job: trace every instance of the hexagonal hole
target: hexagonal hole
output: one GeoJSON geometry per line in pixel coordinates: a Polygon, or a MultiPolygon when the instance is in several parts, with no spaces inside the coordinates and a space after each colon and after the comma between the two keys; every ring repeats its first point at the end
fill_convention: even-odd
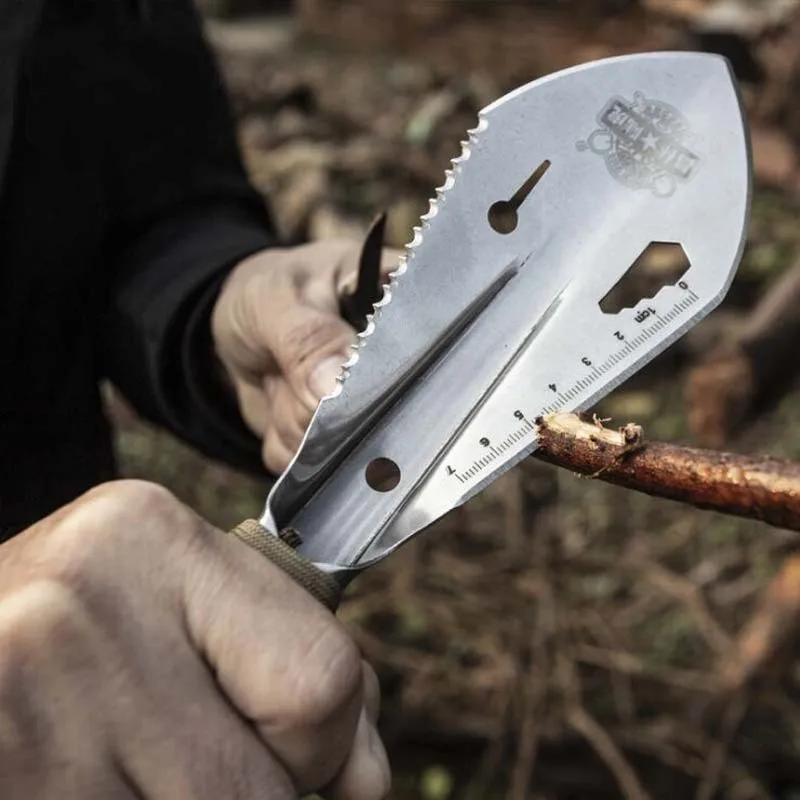
{"type": "Polygon", "coordinates": [[[676,284],[690,268],[690,262],[682,246],[678,243],[653,241],[646,247],[621,278],[600,301],[599,306],[604,313],[615,314],[623,309],[636,306],[642,299],[654,297],[663,287],[676,284]]]}

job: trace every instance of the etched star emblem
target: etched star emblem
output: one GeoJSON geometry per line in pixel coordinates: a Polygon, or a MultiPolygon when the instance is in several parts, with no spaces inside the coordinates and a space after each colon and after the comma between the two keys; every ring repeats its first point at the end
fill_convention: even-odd
{"type": "Polygon", "coordinates": [[[655,149],[658,143],[658,139],[651,131],[642,140],[644,147],[648,149],[655,149]]]}

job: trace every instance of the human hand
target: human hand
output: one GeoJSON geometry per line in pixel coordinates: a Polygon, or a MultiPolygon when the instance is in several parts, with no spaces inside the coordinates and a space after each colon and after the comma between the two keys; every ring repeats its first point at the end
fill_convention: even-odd
{"type": "MultiPolygon", "coordinates": [[[[270,249],[252,256],[239,264],[226,281],[212,314],[212,331],[217,353],[234,385],[243,417],[250,428],[263,439],[263,461],[272,472],[280,472],[287,466],[297,449],[320,399],[334,390],[336,378],[356,338],[355,331],[339,316],[339,300],[344,293],[352,290],[356,280],[360,247],[356,242],[328,241],[287,249],[270,249]]],[[[397,267],[399,253],[385,249],[383,260],[384,273],[397,267]]]]}
{"type": "Polygon", "coordinates": [[[339,622],[269,560],[255,557],[245,545],[211,527],[163,489],[143,482],[123,481],[95,489],[0,547],[0,796],[7,800],[92,800],[247,799],[293,800],[300,794],[316,790],[335,800],[380,800],[388,791],[391,774],[375,725],[379,702],[378,681],[339,622]]]}

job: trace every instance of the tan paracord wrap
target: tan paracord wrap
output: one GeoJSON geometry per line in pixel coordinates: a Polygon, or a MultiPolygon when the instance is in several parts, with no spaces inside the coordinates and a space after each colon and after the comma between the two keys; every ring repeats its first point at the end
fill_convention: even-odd
{"type": "Polygon", "coordinates": [[[272,534],[255,520],[250,519],[243,522],[229,532],[234,535],[277,565],[325,606],[335,612],[338,607],[341,595],[341,588],[333,577],[321,571],[280,538],[272,534]]]}

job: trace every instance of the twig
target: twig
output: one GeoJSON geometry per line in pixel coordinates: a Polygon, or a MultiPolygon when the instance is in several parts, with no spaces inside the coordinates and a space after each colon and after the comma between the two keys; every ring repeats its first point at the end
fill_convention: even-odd
{"type": "Polygon", "coordinates": [[[649,800],[650,796],[644,789],[633,770],[605,729],[580,705],[576,705],[568,711],[568,723],[585,738],[613,774],[627,800],[649,800]]]}
{"type": "Polygon", "coordinates": [[[761,520],[779,527],[800,530],[800,463],[766,457],[747,456],[693,448],[658,442],[646,442],[640,427],[630,424],[616,432],[585,421],[572,414],[556,413],[537,419],[538,448],[534,455],[541,460],[614,484],[655,496],[666,498],[732,515],[761,520]]]}
{"type": "Polygon", "coordinates": [[[738,637],[733,658],[727,660],[722,670],[722,681],[726,690],[733,692],[744,686],[766,668],[779,673],[781,667],[786,667],[788,659],[783,658],[796,633],[800,616],[800,555],[791,555],[784,563],[778,573],[764,591],[755,612],[738,637]]]}
{"type": "Polygon", "coordinates": [[[641,569],[641,573],[647,584],[680,602],[700,633],[704,636],[710,648],[720,657],[729,657],[734,649],[733,642],[711,613],[698,586],[686,578],[643,556],[633,556],[631,561],[641,569]]]}
{"type": "Polygon", "coordinates": [[[585,708],[582,699],[581,675],[576,663],[569,652],[562,651],[557,654],[557,674],[556,679],[562,691],[567,724],[584,738],[610,771],[627,800],[651,800],[650,796],[641,783],[635,771],[615,742],[610,734],[585,708]]]}
{"type": "Polygon", "coordinates": [[[723,716],[719,738],[714,742],[708,755],[705,770],[695,795],[695,800],[711,800],[715,796],[723,777],[731,743],[746,713],[750,699],[745,692],[741,691],[734,694],[728,703],[723,716]]]}
{"type": "Polygon", "coordinates": [[[587,644],[578,644],[575,648],[575,657],[578,662],[601,667],[609,671],[615,671],[631,676],[643,677],[678,688],[700,693],[704,692],[709,693],[718,690],[719,680],[715,675],[699,671],[674,668],[660,668],[645,663],[636,655],[628,652],[601,648],[587,644]]]}
{"type": "Polygon", "coordinates": [[[519,672],[522,685],[522,715],[517,738],[516,756],[511,773],[508,796],[510,800],[521,800],[529,796],[531,782],[539,752],[544,712],[550,681],[550,673],[553,667],[551,650],[553,646],[558,626],[556,609],[557,601],[555,590],[547,567],[552,560],[552,542],[549,536],[537,537],[532,544],[533,554],[532,563],[538,565],[537,571],[541,571],[541,585],[535,610],[535,619],[529,642],[529,655],[526,660],[521,652],[519,672]]]}

